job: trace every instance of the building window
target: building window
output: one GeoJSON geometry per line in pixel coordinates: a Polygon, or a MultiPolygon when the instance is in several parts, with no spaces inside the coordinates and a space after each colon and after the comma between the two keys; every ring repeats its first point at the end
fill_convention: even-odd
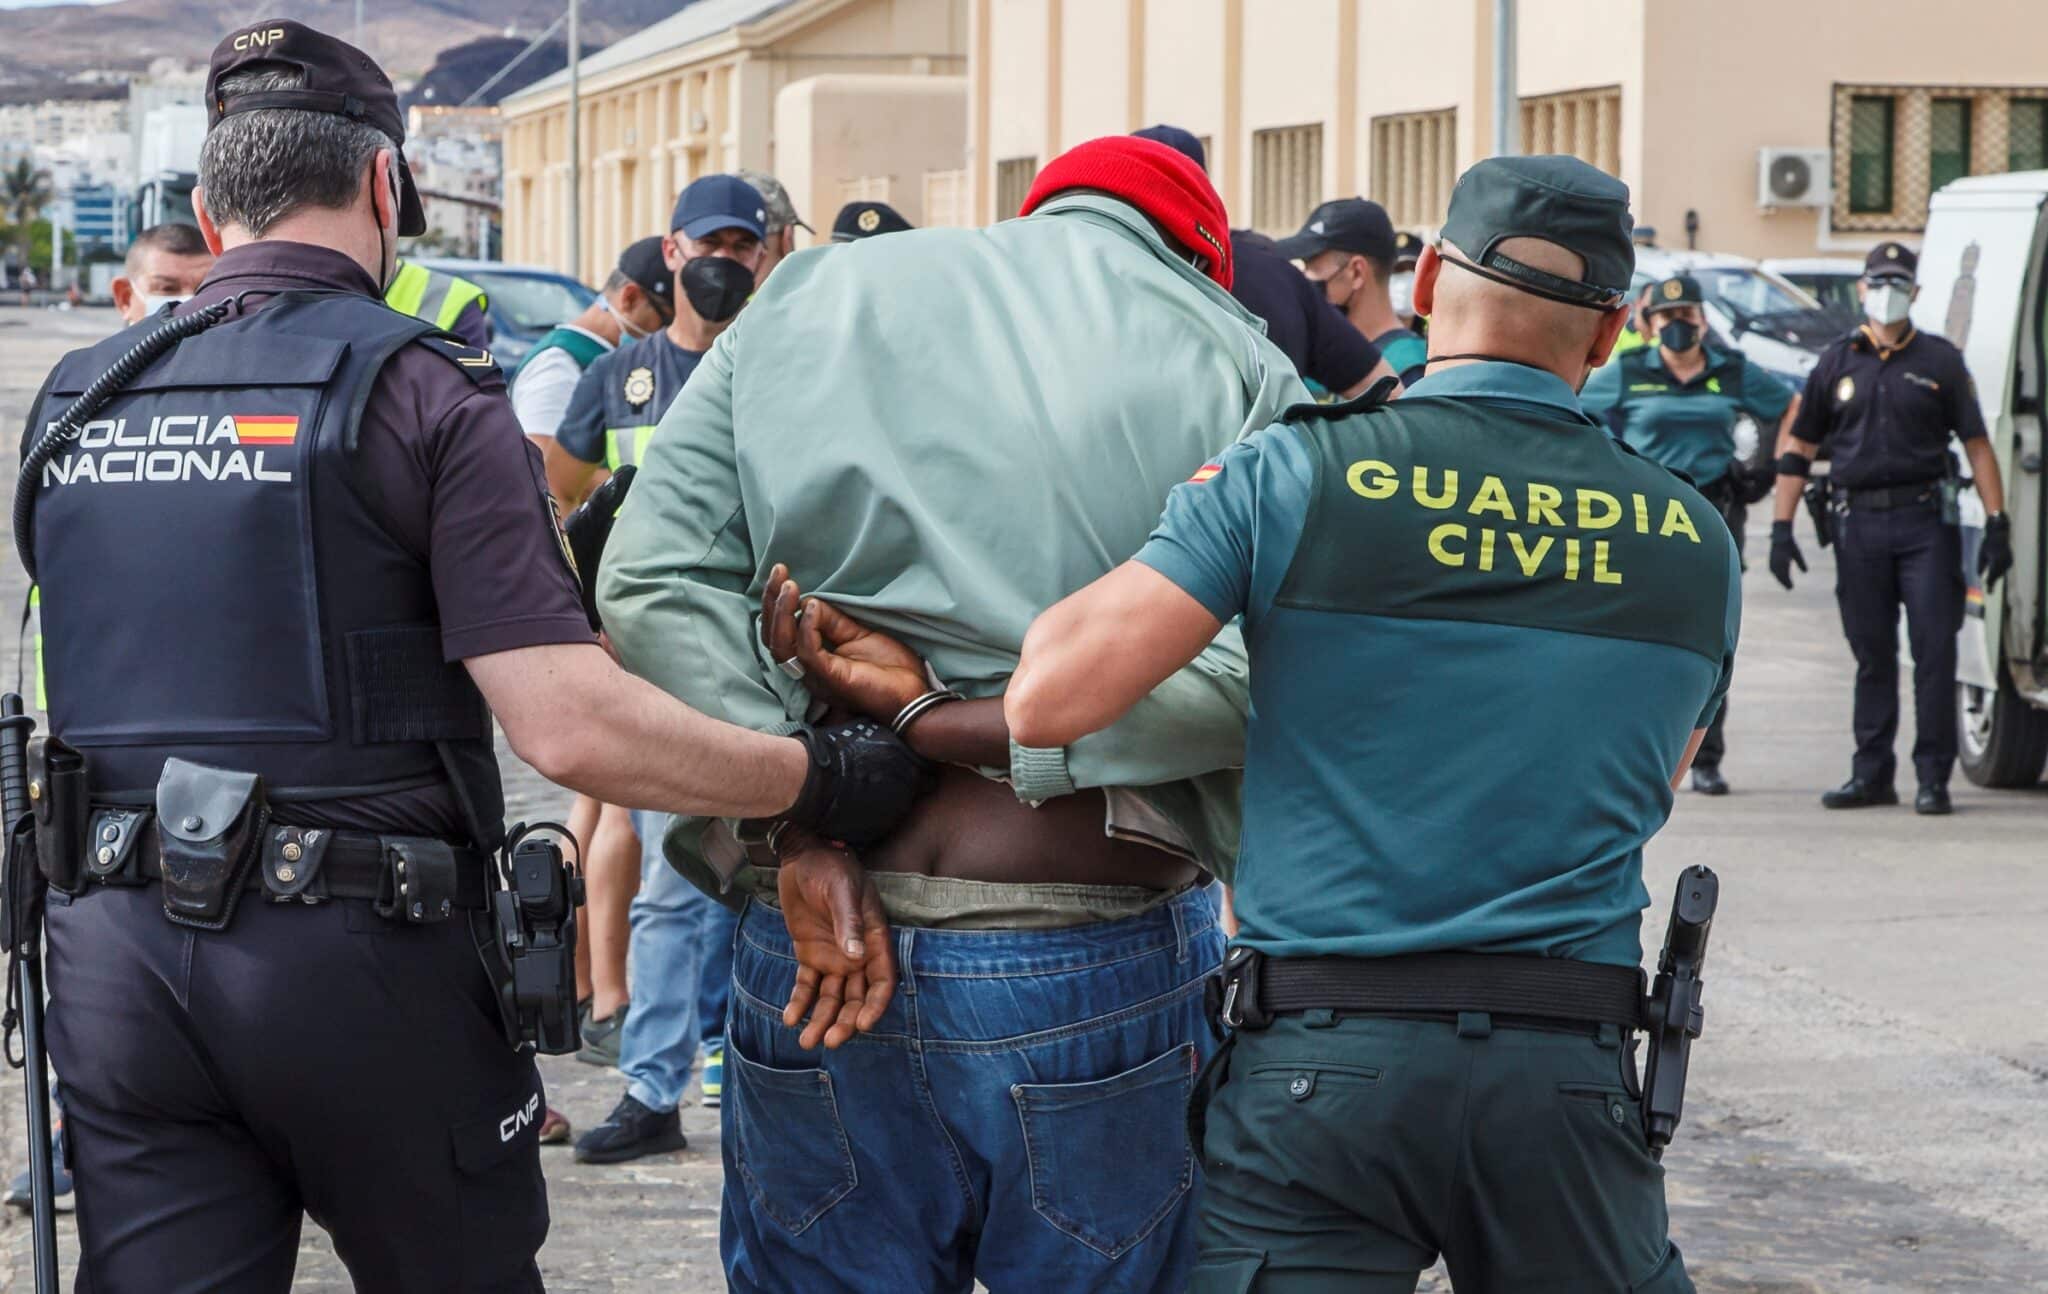
{"type": "Polygon", "coordinates": [[[1966,98],[1938,98],[1931,101],[1929,160],[1929,188],[1934,190],[1971,173],[1971,100],[1966,98]]]}
{"type": "Polygon", "coordinates": [[[1023,206],[1039,168],[1036,157],[1025,157],[997,161],[996,168],[995,219],[1002,220],[1016,216],[1023,206]]]}
{"type": "Polygon", "coordinates": [[[1372,120],[1371,192],[1397,226],[1434,227],[1442,222],[1456,176],[1456,110],[1448,110],[1377,117],[1372,120]]]}
{"type": "Polygon", "coordinates": [[[1252,225],[1259,231],[1276,235],[1295,233],[1320,200],[1322,185],[1322,125],[1318,124],[1261,130],[1253,133],[1253,188],[1252,225]]]}
{"type": "Polygon", "coordinates": [[[1853,213],[1891,212],[1893,204],[1893,160],[1895,100],[1889,96],[1857,96],[1850,101],[1849,211],[1853,213]]]}
{"type": "Polygon", "coordinates": [[[1621,93],[1619,87],[1610,86],[1521,99],[1523,151],[1533,154],[1567,153],[1618,177],[1621,169],[1620,124],[1621,93]]]}
{"type": "Polygon", "coordinates": [[[2048,99],[2032,99],[2014,98],[2009,106],[2007,169],[2014,171],[2048,169],[2048,99]]]}

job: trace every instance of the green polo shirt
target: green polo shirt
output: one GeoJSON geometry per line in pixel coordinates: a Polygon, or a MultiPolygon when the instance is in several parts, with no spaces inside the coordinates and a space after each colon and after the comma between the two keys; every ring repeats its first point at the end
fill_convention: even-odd
{"type": "Polygon", "coordinates": [[[1678,382],[1664,365],[1660,346],[1645,345],[1625,353],[1593,374],[1580,395],[1585,411],[1604,420],[1613,434],[1643,455],[1690,478],[1698,486],[1707,487],[1727,475],[1735,453],[1734,426],[1739,415],[1746,412],[1759,420],[1761,435],[1774,442],[1775,427],[1794,395],[1788,384],[1742,355],[1706,347],[1706,367],[1689,381],[1678,382]]]}
{"type": "Polygon", "coordinates": [[[1244,942],[1273,955],[1371,957],[1434,951],[1515,952],[1633,965],[1640,960],[1641,849],[1671,812],[1670,780],[1695,729],[1710,724],[1728,688],[1740,619],[1739,569],[1728,529],[1695,489],[1611,439],[1556,376],[1517,364],[1481,363],[1442,370],[1420,381],[1407,397],[1367,412],[1327,411],[1260,430],[1172,493],[1161,525],[1138,556],[1226,622],[1242,614],[1252,671],[1242,840],[1234,892],[1244,942]]]}

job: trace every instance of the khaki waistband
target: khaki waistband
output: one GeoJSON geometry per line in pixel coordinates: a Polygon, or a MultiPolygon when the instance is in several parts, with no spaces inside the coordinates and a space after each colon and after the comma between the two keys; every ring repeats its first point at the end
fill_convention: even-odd
{"type": "MultiPolygon", "coordinates": [[[[924,928],[974,930],[1051,930],[1116,920],[1139,914],[1174,898],[1181,891],[1129,886],[985,882],[905,873],[871,872],[888,919],[894,924],[924,928]]],[[[776,869],[756,867],[751,871],[756,883],[753,898],[776,907],[776,869]]]]}

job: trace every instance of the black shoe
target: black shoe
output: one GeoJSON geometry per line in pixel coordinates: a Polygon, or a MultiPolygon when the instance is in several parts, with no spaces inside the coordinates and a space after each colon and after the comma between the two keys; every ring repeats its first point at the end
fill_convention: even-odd
{"type": "Polygon", "coordinates": [[[1823,793],[1821,800],[1824,807],[1830,809],[1852,809],[1868,807],[1896,805],[1900,802],[1895,788],[1889,785],[1879,786],[1859,778],[1853,777],[1840,787],[1823,793]]]}
{"type": "Polygon", "coordinates": [[[1914,806],[1915,812],[1920,815],[1939,816],[1950,814],[1954,811],[1949,792],[1945,786],[1933,785],[1922,785],[1918,791],[1914,806]]]}
{"type": "Polygon", "coordinates": [[[646,1156],[673,1152],[686,1148],[687,1140],[679,1125],[679,1111],[656,1112],[626,1094],[604,1122],[586,1133],[576,1141],[573,1152],[575,1161],[596,1164],[619,1163],[646,1156]]]}
{"type": "Polygon", "coordinates": [[[1694,792],[1710,796],[1723,796],[1729,794],[1730,787],[1719,771],[1718,767],[1702,767],[1696,765],[1691,772],[1691,785],[1694,792]]]}

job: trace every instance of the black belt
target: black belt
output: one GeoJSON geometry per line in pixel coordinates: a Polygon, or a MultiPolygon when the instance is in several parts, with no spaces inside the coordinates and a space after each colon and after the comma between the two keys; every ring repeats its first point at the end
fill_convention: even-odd
{"type": "Polygon", "coordinates": [[[1878,511],[1891,510],[1936,499],[1939,495],[1940,479],[1889,486],[1862,488],[1845,488],[1838,491],[1838,496],[1850,510],[1878,511]]]}
{"type": "Polygon", "coordinates": [[[1321,1009],[1353,1014],[1452,1015],[1468,1012],[1592,1024],[1613,1023],[1630,1030],[1642,1026],[1646,985],[1638,968],[1558,958],[1460,953],[1417,954],[1379,958],[1269,958],[1240,947],[1232,951],[1223,970],[1221,1016],[1233,1027],[1262,1028],[1274,1015],[1321,1009]]]}

